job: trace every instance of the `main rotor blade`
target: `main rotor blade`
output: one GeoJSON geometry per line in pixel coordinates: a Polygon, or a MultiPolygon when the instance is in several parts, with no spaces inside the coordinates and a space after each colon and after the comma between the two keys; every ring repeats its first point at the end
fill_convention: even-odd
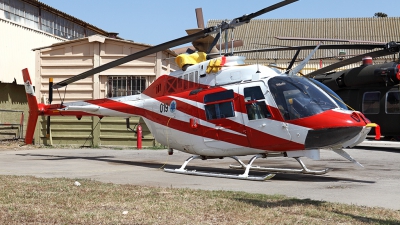
{"type": "Polygon", "coordinates": [[[236,18],[233,20],[231,20],[235,23],[247,23],[252,19],[266,13],[274,10],[292,3],[297,1],[299,0],[285,0],[270,6],[262,9],[256,12],[236,18]]]}
{"type": "Polygon", "coordinates": [[[204,29],[205,25],[204,27],[204,20],[203,15],[202,8],[196,8],[195,10],[197,23],[198,27],[199,28],[204,29]]]}
{"type": "Polygon", "coordinates": [[[380,44],[385,44],[386,42],[367,41],[359,40],[338,39],[322,38],[311,38],[293,37],[283,37],[277,36],[274,38],[281,40],[292,40],[309,41],[323,41],[340,42],[357,43],[363,43],[380,44]]]}
{"type": "Polygon", "coordinates": [[[139,52],[135,53],[105,64],[87,71],[67,79],[57,83],[57,84],[53,85],[53,88],[56,89],[63,87],[69,84],[95,74],[120,65],[142,57],[152,54],[183,44],[193,41],[197,39],[205,36],[209,33],[212,32],[211,28],[207,28],[196,33],[186,36],[167,42],[148,48],[139,52]]]}
{"type": "Polygon", "coordinates": [[[290,63],[287,69],[286,73],[290,73],[289,72],[292,68],[292,67],[294,64],[301,50],[302,49],[298,49],[295,54],[290,63]]]}
{"type": "Polygon", "coordinates": [[[57,83],[53,85],[53,89],[57,89],[79,80],[103,71],[120,65],[139,58],[167,49],[194,41],[198,39],[214,33],[218,30],[223,31],[227,29],[232,29],[245,23],[247,23],[252,19],[258,16],[268,12],[284,6],[299,0],[285,0],[251,14],[236,18],[231,23],[227,24],[226,22],[216,26],[207,28],[198,32],[170,41],[157,45],[133,54],[124,57],[92,69],[57,83]]]}
{"type": "MultiPolygon", "coordinates": [[[[308,62],[312,57],[321,45],[321,41],[308,56],[292,70],[289,70],[285,73],[289,75],[287,76],[292,76],[296,74],[303,69],[308,62]]],[[[299,49],[298,51],[300,51],[299,49]]]]}
{"type": "MultiPolygon", "coordinates": [[[[321,49],[359,49],[370,50],[378,48],[385,48],[385,45],[381,44],[360,44],[348,45],[342,44],[344,45],[322,45],[318,48],[321,49]]],[[[312,45],[310,46],[296,46],[280,47],[272,48],[254,49],[246,50],[236,51],[233,53],[245,53],[260,52],[279,51],[283,51],[303,49],[314,49],[316,45],[312,45]]],[[[212,56],[217,54],[212,53],[208,55],[212,56]]]]}
{"type": "Polygon", "coordinates": [[[383,49],[381,50],[380,50],[363,54],[341,61],[314,71],[308,74],[306,74],[307,77],[311,77],[316,75],[328,72],[334,69],[338,68],[355,63],[361,61],[363,57],[369,56],[373,58],[389,55],[393,54],[393,52],[386,50],[388,49],[383,49]]]}
{"type": "Polygon", "coordinates": [[[209,54],[211,52],[213,48],[217,43],[220,37],[220,33],[217,33],[217,34],[213,41],[209,47],[206,53],[209,54]]]}

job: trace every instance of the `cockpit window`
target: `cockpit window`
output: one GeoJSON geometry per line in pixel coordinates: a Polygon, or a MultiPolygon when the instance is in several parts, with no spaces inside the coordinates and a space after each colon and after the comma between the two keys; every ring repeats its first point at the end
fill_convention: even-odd
{"type": "Polygon", "coordinates": [[[334,101],[327,97],[325,93],[306,78],[302,77],[285,77],[275,77],[269,80],[268,82],[271,93],[281,113],[285,120],[293,120],[311,116],[331,109],[338,108],[334,101]]]}
{"type": "Polygon", "coordinates": [[[312,82],[322,89],[329,95],[333,98],[333,100],[341,107],[339,108],[345,109],[347,110],[348,108],[342,99],[333,91],[325,85],[322,83],[314,79],[310,79],[308,80],[312,82]]]}

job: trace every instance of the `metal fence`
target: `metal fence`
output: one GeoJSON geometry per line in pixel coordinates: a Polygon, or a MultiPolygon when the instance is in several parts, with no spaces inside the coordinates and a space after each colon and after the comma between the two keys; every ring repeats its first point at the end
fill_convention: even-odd
{"type": "Polygon", "coordinates": [[[0,109],[0,113],[2,114],[0,122],[0,139],[4,140],[5,139],[19,139],[23,138],[24,134],[23,130],[24,126],[24,111],[18,110],[8,110],[0,109]]]}

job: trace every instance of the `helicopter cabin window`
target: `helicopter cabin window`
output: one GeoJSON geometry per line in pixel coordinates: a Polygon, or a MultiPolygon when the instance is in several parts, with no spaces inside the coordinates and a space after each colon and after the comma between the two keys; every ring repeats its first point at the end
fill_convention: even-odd
{"type": "Polygon", "coordinates": [[[144,90],[146,89],[146,77],[144,76],[108,76],[107,89],[108,90],[107,97],[111,98],[112,97],[127,96],[132,95],[139,94],[144,90]]]}
{"type": "Polygon", "coordinates": [[[184,74],[183,84],[183,88],[186,89],[188,88],[188,74],[184,74]]]}
{"type": "Polygon", "coordinates": [[[386,113],[391,114],[400,114],[400,92],[398,91],[389,91],[386,95],[386,113]]]}
{"type": "Polygon", "coordinates": [[[244,92],[245,104],[247,112],[248,120],[255,120],[259,119],[270,118],[271,116],[270,112],[268,110],[266,105],[264,96],[260,87],[258,86],[253,86],[255,87],[250,87],[244,88],[244,92]]]}
{"type": "Polygon", "coordinates": [[[193,88],[194,84],[194,72],[191,72],[189,75],[189,88],[193,88]]]}
{"type": "Polygon", "coordinates": [[[234,93],[233,90],[228,90],[224,91],[210,94],[204,96],[205,110],[207,120],[220,119],[231,117],[235,116],[233,104],[234,93]]]}
{"type": "Polygon", "coordinates": [[[365,92],[363,96],[362,111],[365,114],[378,114],[380,110],[380,92],[365,92]]]}
{"type": "Polygon", "coordinates": [[[199,78],[198,71],[195,71],[195,81],[194,81],[197,85],[199,82],[199,78]]]}

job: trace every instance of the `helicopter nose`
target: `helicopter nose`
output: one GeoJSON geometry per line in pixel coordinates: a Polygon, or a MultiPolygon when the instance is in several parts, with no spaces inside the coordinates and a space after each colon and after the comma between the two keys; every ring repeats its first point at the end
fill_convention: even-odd
{"type": "Polygon", "coordinates": [[[344,127],[328,128],[313,130],[309,130],[305,142],[305,149],[321,148],[339,145],[353,138],[358,135],[361,131],[363,127],[359,126],[353,126],[351,127],[344,127]]]}

